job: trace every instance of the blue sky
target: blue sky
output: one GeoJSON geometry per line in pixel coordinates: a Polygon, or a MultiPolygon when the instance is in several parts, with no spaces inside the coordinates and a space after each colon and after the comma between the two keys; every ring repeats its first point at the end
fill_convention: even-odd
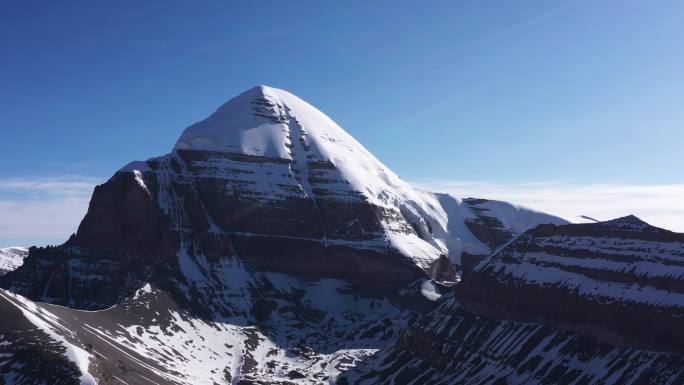
{"type": "Polygon", "coordinates": [[[3,2],[0,6],[0,128],[3,140],[0,163],[0,244],[58,242],[76,226],[85,209],[92,185],[103,181],[127,162],[167,153],[184,127],[205,117],[227,99],[256,84],[266,84],[290,90],[328,114],[403,178],[446,191],[510,199],[551,212],[599,211],[605,203],[585,202],[599,186],[615,192],[632,191],[631,199],[608,212],[643,213],[658,224],[684,231],[682,203],[672,215],[665,206],[646,210],[653,202],[683,202],[684,131],[684,1],[547,1],[481,1],[367,2],[273,1],[251,2],[3,2]],[[542,204],[541,191],[551,191],[548,205],[542,204]],[[40,224],[24,217],[48,215],[40,224]],[[575,201],[571,209],[562,199],[575,201]]]}

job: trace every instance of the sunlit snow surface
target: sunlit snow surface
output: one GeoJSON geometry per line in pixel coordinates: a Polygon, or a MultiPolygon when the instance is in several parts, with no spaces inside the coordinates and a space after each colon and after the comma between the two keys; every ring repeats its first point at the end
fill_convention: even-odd
{"type": "MultiPolygon", "coordinates": [[[[384,237],[349,245],[355,247],[380,249],[390,245],[424,269],[428,269],[431,262],[443,254],[448,255],[454,263],[459,264],[462,251],[478,255],[488,254],[491,250],[467,229],[464,220],[475,219],[476,215],[461,199],[442,194],[435,194],[414,188],[397,176],[335,122],[313,106],[287,91],[265,86],[258,86],[228,101],[208,118],[187,128],[182,134],[171,154],[157,158],[160,168],[156,171],[164,191],[173,180],[170,164],[178,159],[178,150],[192,150],[232,155],[210,157],[206,160],[194,162],[192,171],[182,170],[180,174],[189,177],[225,178],[227,182],[239,174],[242,194],[253,194],[253,199],[268,201],[297,197],[307,197],[315,201],[319,189],[324,188],[327,196],[340,200],[361,198],[366,202],[387,209],[401,217],[383,218],[384,237]],[[256,164],[235,159],[235,154],[279,160],[256,164]],[[333,169],[311,167],[333,164],[333,169]],[[317,190],[310,180],[313,175],[317,181],[317,190]]],[[[514,232],[519,233],[540,223],[566,223],[558,218],[503,202],[489,201],[484,209],[514,232]]],[[[147,189],[139,175],[150,170],[146,162],[133,162],[120,170],[134,173],[142,188],[147,189]]],[[[161,207],[173,210],[173,197],[162,192],[159,198],[161,207]]]]}

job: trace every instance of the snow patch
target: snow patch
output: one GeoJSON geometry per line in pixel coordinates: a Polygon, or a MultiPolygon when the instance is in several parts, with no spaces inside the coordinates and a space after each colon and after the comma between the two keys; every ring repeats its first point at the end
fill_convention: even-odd
{"type": "Polygon", "coordinates": [[[431,280],[426,280],[422,283],[421,288],[421,294],[426,298],[431,301],[436,301],[440,299],[442,295],[437,292],[436,288],[431,280]]]}
{"type": "Polygon", "coordinates": [[[12,271],[21,266],[23,263],[24,258],[28,255],[28,249],[23,247],[9,247],[5,248],[0,248],[0,273],[12,271]]]}
{"type": "Polygon", "coordinates": [[[148,195],[152,195],[151,194],[147,186],[144,181],[141,171],[137,170],[133,170],[134,177],[139,186],[142,188],[146,191],[148,195]]]}
{"type": "Polygon", "coordinates": [[[133,297],[134,301],[136,299],[138,299],[146,294],[148,294],[152,292],[152,288],[150,284],[148,283],[147,282],[144,286],[136,291],[133,297]]]}

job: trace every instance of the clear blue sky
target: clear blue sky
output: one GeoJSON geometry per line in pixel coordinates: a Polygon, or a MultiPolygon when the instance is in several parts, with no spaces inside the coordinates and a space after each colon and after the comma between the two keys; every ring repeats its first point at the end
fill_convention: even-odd
{"type": "Polygon", "coordinates": [[[210,2],[130,1],[2,2],[0,8],[0,128],[2,135],[0,179],[78,175],[103,181],[125,163],[167,153],[184,127],[204,118],[227,99],[259,83],[290,90],[328,114],[403,178],[411,180],[470,180],[516,183],[564,180],[576,183],[669,184],[684,182],[684,7],[683,1],[539,1],[306,1],[210,2]]]}
{"type": "Polygon", "coordinates": [[[560,178],[592,182],[663,183],[683,181],[684,141],[684,1],[543,1],[335,2],[174,2],[3,2],[0,9],[0,127],[3,139],[0,177],[67,173],[106,177],[128,161],[167,153],[183,128],[207,115],[225,100],[254,85],[266,84],[288,89],[326,112],[404,178],[446,178],[509,181],[535,181],[560,178]]]}

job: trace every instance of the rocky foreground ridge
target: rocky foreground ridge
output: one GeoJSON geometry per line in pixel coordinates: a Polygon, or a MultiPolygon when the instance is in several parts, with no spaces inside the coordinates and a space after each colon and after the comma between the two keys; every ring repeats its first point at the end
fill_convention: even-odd
{"type": "Polygon", "coordinates": [[[260,85],[227,102],[208,118],[186,129],[170,154],[127,165],[94,191],[90,207],[77,232],[61,246],[31,249],[21,265],[0,278],[0,343],[0,373],[5,383],[160,384],[316,384],[324,383],[451,384],[676,384],[684,382],[680,269],[684,252],[683,235],[652,227],[632,217],[593,224],[572,225],[559,218],[498,201],[459,198],[417,190],[402,180],[323,113],[286,91],[260,85]]]}
{"type": "Polygon", "coordinates": [[[496,314],[516,314],[532,319],[549,320],[589,334],[604,341],[619,345],[643,346],[653,349],[681,352],[684,345],[684,331],[682,324],[684,317],[684,235],[654,227],[631,215],[610,221],[595,223],[560,225],[541,225],[524,233],[476,266],[458,290],[461,299],[485,305],[496,314]]]}

